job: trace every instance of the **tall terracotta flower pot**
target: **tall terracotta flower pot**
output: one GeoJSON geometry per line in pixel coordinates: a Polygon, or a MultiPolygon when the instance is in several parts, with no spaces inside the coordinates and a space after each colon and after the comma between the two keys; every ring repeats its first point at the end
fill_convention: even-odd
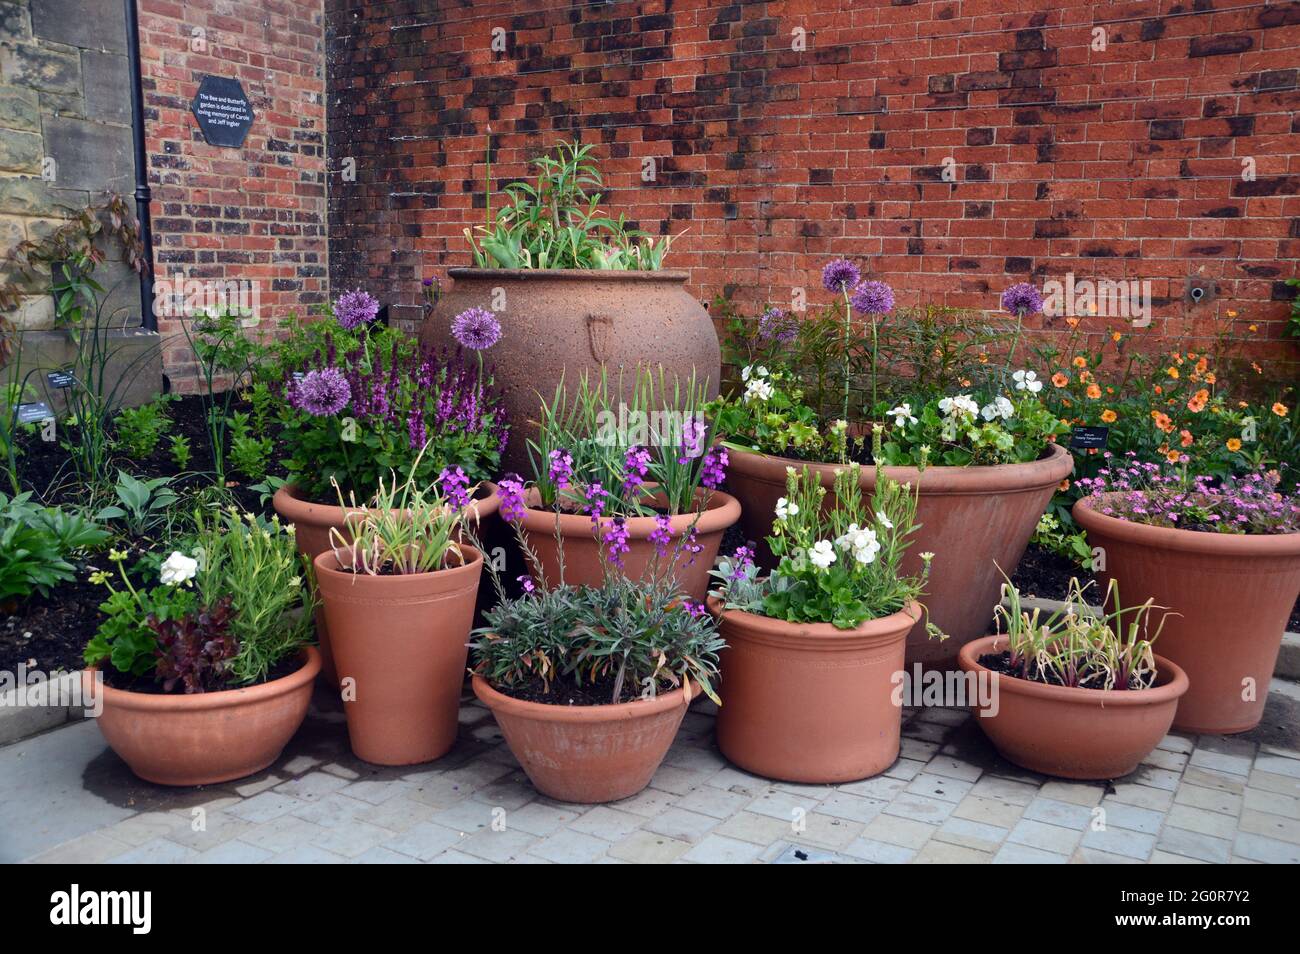
{"type": "Polygon", "coordinates": [[[83,671],[83,685],[88,698],[101,691],[103,709],[96,721],[107,743],[141,779],[163,785],[185,786],[213,784],[253,775],[273,764],[304,720],[310,704],[313,682],[320,670],[320,656],[313,647],[303,648],[301,668],[286,676],[257,685],[228,690],[190,694],[179,693],[157,694],[126,691],[94,683],[96,669],[83,671]]]}
{"type": "MultiPolygon", "coordinates": [[[[497,385],[502,387],[511,430],[501,470],[524,472],[528,465],[527,440],[535,435],[540,400],[551,400],[559,383],[575,387],[584,371],[598,373],[602,365],[610,369],[612,383],[617,384],[617,369],[634,369],[639,365],[659,365],[684,383],[694,373],[698,382],[707,385],[709,398],[716,396],[720,374],[720,353],[715,329],[704,307],[686,291],[686,270],[636,271],[529,270],[453,268],[448,271],[452,281],[421,330],[421,342],[434,347],[457,346],[449,328],[454,317],[472,306],[493,310],[502,326],[502,337],[489,353],[497,385]]],[[[623,383],[629,393],[635,376],[628,373],[623,383]]]]}
{"type": "Polygon", "coordinates": [[[1169,611],[1158,644],[1162,654],[1186,670],[1191,686],[1180,702],[1173,726],[1182,731],[1212,734],[1232,734],[1250,730],[1260,723],[1286,623],[1300,593],[1300,533],[1243,535],[1154,527],[1101,514],[1091,497],[1077,501],[1072,512],[1093,548],[1101,547],[1105,568],[1096,574],[1105,582],[1115,579],[1122,606],[1136,606],[1149,598],[1169,611]]]}
{"type": "Polygon", "coordinates": [[[915,603],[887,617],[867,621],[855,630],[840,630],[829,624],[795,624],[737,610],[724,610],[718,598],[709,597],[708,607],[720,621],[720,633],[728,646],[720,654],[721,702],[716,723],[717,743],[724,757],[744,770],[770,779],[819,784],[858,780],[878,774],[895,763],[900,750],[901,706],[895,703],[896,674],[903,672],[907,633],[922,615],[915,603]]]}
{"type": "MultiPolygon", "coordinates": [[[[331,529],[344,530],[346,511],[340,506],[314,502],[305,498],[294,485],[287,484],[277,489],[272,501],[274,509],[284,522],[293,524],[297,551],[312,560],[331,548],[331,529]]],[[[322,659],[321,677],[331,685],[339,684],[330,643],[328,629],[322,606],[318,605],[315,613],[316,631],[322,659]]],[[[474,500],[471,505],[480,522],[486,521],[498,511],[500,500],[497,485],[485,481],[486,495],[474,500]]]]}
{"type": "Polygon", "coordinates": [[[439,758],[453,746],[457,732],[459,704],[477,592],[483,564],[482,554],[465,544],[466,564],[428,573],[373,576],[344,569],[332,550],[316,556],[315,567],[343,693],[344,709],[353,753],[367,762],[385,765],[417,764],[439,758]]]}
{"type": "Polygon", "coordinates": [[[987,636],[964,645],[959,655],[960,668],[985,683],[971,708],[977,725],[1006,759],[1032,771],[1065,778],[1095,780],[1119,778],[1132,773],[1168,733],[1182,697],[1188,690],[1189,678],[1179,666],[1162,656],[1156,655],[1157,682],[1149,689],[1109,690],[1056,686],[1012,677],[986,668],[978,662],[982,656],[1004,651],[1007,642],[1004,636],[987,636]]]}
{"type": "MultiPolygon", "coordinates": [[[[1035,528],[1060,483],[1072,471],[1072,457],[1066,448],[1052,443],[1041,458],[1031,463],[964,467],[929,466],[921,477],[917,517],[919,525],[903,561],[901,572],[913,575],[921,570],[920,553],[935,553],[924,602],[930,621],[950,637],[942,642],[928,638],[923,621],[914,627],[908,638],[908,664],[921,663],[925,668],[954,669],[959,647],[987,631],[1003,580],[1002,572],[1012,576],[1035,528]]],[[[762,540],[770,533],[777,499],[785,495],[787,465],[802,469],[804,462],[743,451],[729,450],[728,486],[742,502],[741,525],[747,538],[760,544],[760,561],[771,566],[771,556],[762,540]]],[[[827,507],[830,503],[837,464],[807,464],[828,491],[827,507]]],[[[918,471],[909,467],[885,467],[884,472],[893,479],[916,486],[918,471]]],[[[861,466],[861,484],[866,495],[875,491],[875,467],[861,466]]]]}
{"type": "MultiPolygon", "coordinates": [[[[708,502],[697,523],[693,512],[670,517],[673,539],[663,560],[669,559],[677,543],[694,523],[700,552],[696,553],[681,551],[672,571],[684,594],[697,601],[704,601],[709,583],[708,572],[714,565],[726,530],[741,517],[741,507],[735,498],[725,492],[698,490],[696,500],[707,494],[708,502]]],[[[563,542],[564,580],[567,584],[600,586],[608,560],[602,558],[590,516],[562,513],[558,516],[560,537],[563,542]]],[[[528,505],[521,522],[530,546],[541,561],[547,583],[554,586],[559,580],[559,557],[556,536],[557,518],[554,511],[541,509],[537,489],[531,488],[526,499],[528,505]]],[[[655,517],[633,517],[626,520],[629,552],[622,555],[626,574],[633,579],[648,578],[656,569],[656,545],[649,539],[656,526],[655,517]]],[[[656,570],[662,575],[667,569],[661,564],[656,570]]],[[[608,527],[612,520],[603,517],[602,523],[608,527]]]]}
{"type": "Polygon", "coordinates": [[[542,704],[509,697],[493,688],[484,678],[474,674],[471,681],[477,697],[492,711],[512,752],[540,793],[562,802],[587,804],[614,801],[634,795],[645,788],[662,762],[675,737],[692,698],[700,691],[693,682],[685,689],[668,692],[651,699],[601,706],[566,706],[542,704]]]}

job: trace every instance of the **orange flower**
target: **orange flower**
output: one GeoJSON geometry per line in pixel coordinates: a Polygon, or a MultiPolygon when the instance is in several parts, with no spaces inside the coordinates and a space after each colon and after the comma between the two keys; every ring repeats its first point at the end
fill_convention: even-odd
{"type": "Polygon", "coordinates": [[[1153,414],[1155,425],[1158,429],[1166,433],[1172,432],[1174,428],[1174,424],[1169,416],[1163,412],[1155,411],[1153,414]]]}
{"type": "Polygon", "coordinates": [[[1187,408],[1194,413],[1200,413],[1205,408],[1209,395],[1207,390],[1203,389],[1197,391],[1187,403],[1187,408]]]}
{"type": "Polygon", "coordinates": [[[1087,392],[1087,398],[1095,400],[1101,398],[1101,389],[1097,384],[1093,383],[1088,385],[1087,392]]]}
{"type": "Polygon", "coordinates": [[[1248,330],[1253,333],[1257,331],[1258,329],[1257,325],[1252,323],[1248,326],[1248,330]]]}
{"type": "Polygon", "coordinates": [[[1121,332],[1115,331],[1111,335],[1112,341],[1118,343],[1122,338],[1121,332]]]}
{"type": "Polygon", "coordinates": [[[1252,362],[1251,366],[1254,371],[1258,374],[1262,374],[1262,369],[1257,362],[1252,362]]]}
{"type": "Polygon", "coordinates": [[[1155,385],[1154,390],[1157,395],[1163,394],[1163,388],[1159,385],[1155,385]]]}
{"type": "Polygon", "coordinates": [[[1217,375],[1211,372],[1205,375],[1204,379],[1207,384],[1214,385],[1217,380],[1217,375]]]}
{"type": "Polygon", "coordinates": [[[1080,383],[1088,383],[1092,381],[1093,377],[1090,371],[1085,370],[1080,372],[1079,377],[1080,383]]]}
{"type": "Polygon", "coordinates": [[[970,387],[971,383],[970,379],[965,379],[965,378],[960,381],[962,387],[970,387]]]}
{"type": "Polygon", "coordinates": [[[1166,369],[1167,375],[1171,378],[1177,380],[1180,376],[1180,371],[1175,367],[1171,366],[1166,369]]]}
{"type": "Polygon", "coordinates": [[[1170,449],[1166,454],[1167,460],[1171,463],[1177,463],[1180,461],[1182,454],[1177,450],[1170,449]]]}
{"type": "Polygon", "coordinates": [[[1085,368],[1087,365],[1087,360],[1084,356],[1080,355],[1073,358],[1073,365],[1078,368],[1085,368]]]}
{"type": "Polygon", "coordinates": [[[1237,317],[1238,311],[1231,309],[1226,310],[1226,314],[1229,318],[1233,318],[1237,317]]]}
{"type": "Polygon", "coordinates": [[[1068,376],[1059,371],[1052,376],[1051,380],[1055,387],[1062,388],[1066,386],[1069,382],[1068,376]]]}
{"type": "Polygon", "coordinates": [[[1079,319],[1076,317],[1067,317],[1066,322],[1069,326],[1073,328],[1077,327],[1079,323],[1079,319]]]}
{"type": "Polygon", "coordinates": [[[1069,479],[1067,478],[1060,481],[1058,487],[1060,491],[1065,491],[1069,489],[1070,483],[1069,479]]]}
{"type": "Polygon", "coordinates": [[[979,353],[978,359],[981,364],[984,364],[988,362],[988,355],[985,353],[979,353]]]}
{"type": "Polygon", "coordinates": [[[1194,438],[1190,431],[1183,429],[1180,432],[1180,440],[1181,446],[1185,448],[1189,446],[1194,442],[1194,438]]]}
{"type": "Polygon", "coordinates": [[[1232,452],[1236,452],[1241,449],[1242,443],[1240,439],[1234,437],[1227,440],[1226,445],[1227,449],[1232,452]]]}
{"type": "Polygon", "coordinates": [[[1196,367],[1196,371],[1203,374],[1207,371],[1208,365],[1208,359],[1202,356],[1197,362],[1196,367]]]}
{"type": "Polygon", "coordinates": [[[1275,402],[1271,409],[1274,414],[1280,417],[1286,417],[1290,410],[1285,405],[1280,402],[1275,402]]]}
{"type": "Polygon", "coordinates": [[[1101,422],[1109,424],[1117,420],[1117,414],[1111,409],[1105,409],[1100,416],[1101,422]]]}

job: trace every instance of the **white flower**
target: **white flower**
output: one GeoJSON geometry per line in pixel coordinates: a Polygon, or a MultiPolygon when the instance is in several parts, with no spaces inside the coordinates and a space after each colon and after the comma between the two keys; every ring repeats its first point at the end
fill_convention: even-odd
{"type": "Polygon", "coordinates": [[[175,585],[183,583],[191,579],[196,575],[198,567],[198,561],[178,551],[173,551],[161,567],[160,580],[163,585],[175,585]]]}
{"type": "Polygon", "coordinates": [[[1010,419],[1014,413],[1014,405],[1004,396],[998,396],[981,410],[981,414],[986,421],[992,421],[997,418],[1010,419]]]}
{"type": "Polygon", "coordinates": [[[894,417],[894,422],[897,427],[903,427],[908,424],[913,424],[917,423],[917,419],[913,414],[909,403],[904,403],[889,410],[886,414],[894,417]]]}
{"type": "Polygon", "coordinates": [[[1027,390],[1032,393],[1036,393],[1042,390],[1043,384],[1037,377],[1036,372],[1032,370],[1018,370],[1012,375],[1017,390],[1027,390]]]}
{"type": "Polygon", "coordinates": [[[841,548],[852,552],[855,559],[860,563],[866,564],[872,562],[881,548],[875,530],[870,528],[860,528],[856,523],[851,525],[845,533],[834,542],[841,548]]]}
{"type": "Polygon", "coordinates": [[[767,377],[769,373],[767,367],[760,365],[751,365],[745,367],[742,371],[742,381],[749,382],[751,377],[758,378],[763,378],[767,377]]]}
{"type": "Polygon", "coordinates": [[[761,401],[765,401],[771,398],[774,392],[774,388],[770,382],[761,378],[757,377],[749,381],[744,397],[745,402],[749,402],[756,399],[761,401]]]}
{"type": "Polygon", "coordinates": [[[979,413],[979,405],[970,395],[958,395],[957,396],[943,399],[939,402],[939,408],[944,414],[954,418],[959,416],[972,417],[979,413]]]}
{"type": "Polygon", "coordinates": [[[799,514],[799,507],[782,496],[777,502],[775,511],[778,519],[785,519],[790,516],[799,514]]]}
{"type": "Polygon", "coordinates": [[[879,543],[873,540],[872,545],[868,547],[858,548],[853,551],[853,556],[858,563],[866,565],[873,562],[880,549],[879,543]]]}
{"type": "Polygon", "coordinates": [[[877,510],[875,515],[878,523],[879,523],[887,529],[893,529],[894,525],[883,511],[877,510]]]}
{"type": "Polygon", "coordinates": [[[809,560],[820,569],[827,569],[837,558],[830,540],[819,540],[813,547],[809,553],[809,560]]]}

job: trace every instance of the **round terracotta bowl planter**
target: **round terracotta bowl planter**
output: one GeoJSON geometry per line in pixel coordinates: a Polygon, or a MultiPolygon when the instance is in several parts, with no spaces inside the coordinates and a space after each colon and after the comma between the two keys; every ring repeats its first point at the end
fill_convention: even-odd
{"type": "Polygon", "coordinates": [[[961,669],[989,682],[977,697],[988,705],[972,704],[975,721],[1003,757],[1021,767],[1046,775],[1085,780],[1116,779],[1132,773],[1170,730],[1180,699],[1189,689],[1188,675],[1177,665],[1159,654],[1155,657],[1157,676],[1154,687],[1138,690],[1099,690],[1049,685],[994,672],[979,664],[979,657],[1005,650],[1005,636],[987,636],[964,645],[958,657],[961,669]]]}
{"type": "Polygon", "coordinates": [[[142,779],[164,785],[185,786],[214,784],[253,775],[273,764],[306,717],[315,680],[321,665],[319,653],[313,647],[304,647],[301,668],[279,679],[243,688],[192,694],[160,694],[129,692],[104,685],[94,687],[95,668],[83,671],[83,685],[88,698],[101,691],[104,709],[96,721],[108,745],[142,779]]]}
{"type": "Polygon", "coordinates": [[[453,746],[457,732],[459,703],[483,558],[475,548],[462,544],[467,560],[464,565],[428,573],[373,576],[344,570],[332,549],[317,556],[314,563],[340,682],[352,751],[362,760],[381,765],[409,765],[438,759],[453,746]]]}
{"type": "Polygon", "coordinates": [[[1082,498],[1073,507],[1073,516],[1086,533],[1090,546],[1101,548],[1106,565],[1096,574],[1104,581],[1115,580],[1122,606],[1137,606],[1149,598],[1169,611],[1157,643],[1161,653],[1186,671],[1191,686],[1180,702],[1173,726],[1180,731],[1210,734],[1232,734],[1250,730],[1260,723],[1286,624],[1300,592],[1300,534],[1243,535],[1154,527],[1105,515],[1094,509],[1091,498],[1082,498]]]}
{"type": "MultiPolygon", "coordinates": [[[[687,270],[632,271],[538,270],[451,268],[448,274],[453,280],[422,327],[421,341],[430,347],[458,347],[450,329],[452,318],[470,307],[491,308],[502,325],[502,336],[490,353],[496,384],[503,389],[505,409],[512,424],[501,470],[524,472],[529,465],[527,439],[536,437],[539,401],[552,399],[559,383],[575,388],[585,371],[597,375],[604,365],[611,370],[611,386],[619,386],[618,368],[635,369],[640,365],[662,366],[668,376],[684,383],[692,376],[715,398],[720,378],[720,352],[716,332],[706,309],[686,290],[687,270]]],[[[636,374],[623,375],[624,397],[630,399],[636,374]]]]}
{"type": "Polygon", "coordinates": [[[475,694],[492,712],[512,752],[537,790],[556,801],[585,804],[608,802],[628,798],[645,788],[662,762],[675,737],[691,700],[701,691],[694,682],[686,689],[664,693],[652,699],[600,706],[567,706],[543,704],[517,699],[498,692],[476,674],[471,678],[475,694]]]}
{"type": "Polygon", "coordinates": [[[900,748],[901,706],[895,703],[896,675],[904,670],[906,636],[922,613],[915,603],[890,616],[868,621],[854,630],[839,630],[829,624],[795,624],[737,610],[723,610],[720,600],[710,597],[708,607],[720,620],[720,631],[728,646],[720,654],[721,703],[716,721],[717,746],[729,761],[751,773],[772,779],[820,784],[858,780],[881,773],[896,761],[900,748]]]}
{"type": "MultiPolygon", "coordinates": [[[[1070,474],[1074,463],[1068,449],[1053,443],[1039,460],[1021,464],[962,467],[928,466],[920,480],[917,520],[920,526],[912,538],[901,568],[906,575],[921,571],[920,553],[935,553],[924,602],[930,621],[950,637],[942,642],[930,639],[922,622],[908,636],[907,663],[938,669],[955,669],[959,647],[987,632],[1003,581],[1001,571],[1012,576],[1039,521],[1061,481],[1070,474]]],[[[813,464],[729,448],[728,486],[742,502],[741,526],[748,540],[759,542],[760,561],[770,567],[771,556],[763,540],[771,531],[776,501],[786,494],[786,466],[809,467],[830,492],[838,464],[813,464]]],[[[884,472],[893,479],[916,486],[919,472],[911,467],[885,467],[884,472]]],[[[875,491],[875,468],[864,464],[859,474],[865,495],[875,491]]]]}
{"type": "MultiPolygon", "coordinates": [[[[331,548],[330,534],[332,529],[344,530],[346,512],[341,506],[313,502],[303,497],[294,485],[288,484],[278,488],[273,498],[273,507],[283,521],[294,525],[297,551],[312,560],[331,548]]],[[[338,685],[338,680],[328,630],[322,607],[318,606],[315,615],[317,638],[322,657],[322,677],[332,685],[338,685]]],[[[474,500],[470,506],[478,515],[479,522],[488,519],[499,510],[500,500],[497,484],[485,481],[484,486],[489,492],[487,496],[474,500]]]]}
{"type": "MultiPolygon", "coordinates": [[[[715,490],[709,492],[709,501],[695,526],[700,553],[681,553],[672,572],[687,597],[703,602],[709,586],[709,571],[714,565],[726,530],[741,518],[740,503],[729,494],[715,490]]],[[[561,513],[559,517],[559,531],[564,547],[564,582],[571,585],[600,586],[608,560],[602,556],[589,515],[561,513]]],[[[532,487],[526,499],[528,506],[521,521],[528,542],[540,560],[548,585],[555,585],[560,580],[556,536],[556,513],[540,508],[538,492],[532,487]]],[[[649,538],[656,526],[655,517],[633,517],[626,520],[629,552],[623,555],[624,570],[630,579],[647,578],[654,568],[656,548],[649,538]]],[[[692,511],[669,518],[674,540],[671,549],[696,519],[692,511]]],[[[696,501],[706,492],[698,489],[696,501]]],[[[602,522],[607,525],[613,521],[605,517],[602,522]]],[[[662,575],[666,568],[661,566],[658,571],[662,575]]]]}

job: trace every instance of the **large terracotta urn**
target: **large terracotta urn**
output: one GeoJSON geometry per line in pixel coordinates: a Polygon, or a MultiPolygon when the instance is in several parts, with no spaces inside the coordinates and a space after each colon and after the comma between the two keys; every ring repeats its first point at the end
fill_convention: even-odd
{"type": "Polygon", "coordinates": [[[552,398],[559,383],[574,387],[585,371],[598,373],[603,364],[611,373],[611,383],[617,385],[622,368],[625,396],[633,388],[636,366],[660,366],[684,383],[693,373],[711,398],[716,396],[720,374],[720,349],[709,313],[686,291],[686,270],[641,271],[532,270],[457,268],[448,270],[453,282],[422,327],[421,342],[433,347],[456,347],[450,328],[454,317],[472,306],[493,311],[503,327],[500,341],[486,354],[502,389],[511,427],[501,471],[526,473],[529,463],[527,440],[535,435],[540,402],[552,398]]]}

